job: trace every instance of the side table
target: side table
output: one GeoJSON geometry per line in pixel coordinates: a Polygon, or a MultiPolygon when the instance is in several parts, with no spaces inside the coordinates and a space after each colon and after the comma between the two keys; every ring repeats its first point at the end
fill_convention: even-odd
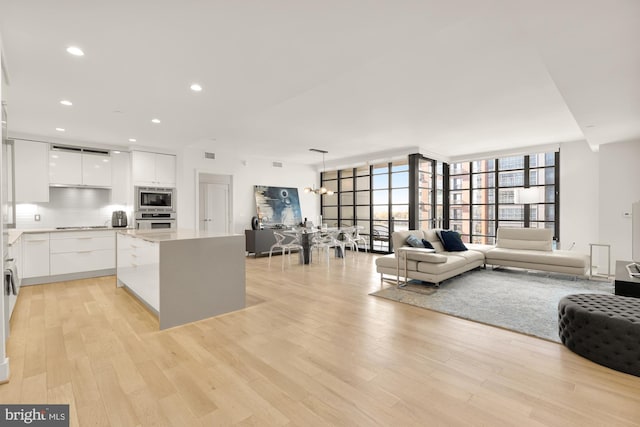
{"type": "Polygon", "coordinates": [[[412,253],[435,253],[434,249],[423,248],[419,248],[407,246],[402,246],[404,247],[396,248],[397,272],[397,286],[402,287],[406,286],[408,282],[407,272],[408,266],[408,260],[412,253]],[[404,280],[403,284],[400,284],[400,257],[404,252],[404,280]]]}
{"type": "Polygon", "coordinates": [[[631,277],[626,266],[633,263],[630,261],[616,261],[616,270],[614,286],[614,291],[615,295],[620,295],[624,296],[640,298],[640,278],[631,277]]]}
{"type": "Polygon", "coordinates": [[[607,278],[611,277],[611,244],[589,243],[590,248],[589,261],[589,279],[593,278],[593,247],[607,247],[607,278]]]}

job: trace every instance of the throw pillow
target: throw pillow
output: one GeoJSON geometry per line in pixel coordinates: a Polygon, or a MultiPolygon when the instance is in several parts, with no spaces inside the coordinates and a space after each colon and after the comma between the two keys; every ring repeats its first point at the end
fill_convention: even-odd
{"type": "Polygon", "coordinates": [[[427,240],[426,239],[422,239],[422,244],[423,244],[425,248],[430,249],[435,249],[431,243],[427,240]]]}
{"type": "Polygon", "coordinates": [[[445,230],[441,230],[439,234],[438,234],[441,240],[446,251],[453,252],[460,251],[464,251],[468,250],[462,241],[459,233],[455,231],[445,230]]]}
{"type": "Polygon", "coordinates": [[[417,248],[423,248],[425,247],[422,241],[417,237],[413,235],[411,235],[407,237],[406,242],[409,246],[417,248]]]}

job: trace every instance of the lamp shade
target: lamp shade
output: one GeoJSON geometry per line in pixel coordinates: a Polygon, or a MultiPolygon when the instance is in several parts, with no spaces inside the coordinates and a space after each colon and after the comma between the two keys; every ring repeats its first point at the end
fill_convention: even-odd
{"type": "Polygon", "coordinates": [[[532,204],[544,202],[544,187],[530,187],[528,188],[520,188],[515,190],[514,197],[514,204],[532,204]]]}

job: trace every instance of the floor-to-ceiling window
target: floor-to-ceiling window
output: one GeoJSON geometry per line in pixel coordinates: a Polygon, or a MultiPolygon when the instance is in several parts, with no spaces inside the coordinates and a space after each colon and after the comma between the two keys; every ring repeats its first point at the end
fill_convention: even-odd
{"type": "Polygon", "coordinates": [[[335,193],[331,195],[326,194],[321,196],[321,209],[322,223],[334,227],[338,227],[338,204],[338,171],[329,171],[321,173],[321,178],[322,186],[335,193]]]}
{"type": "Polygon", "coordinates": [[[409,167],[408,158],[396,161],[377,164],[372,166],[372,201],[373,211],[372,234],[372,246],[374,250],[386,251],[390,250],[390,235],[395,230],[409,230],[409,167]]]}
{"type": "Polygon", "coordinates": [[[466,242],[494,244],[497,227],[541,227],[552,228],[556,237],[559,231],[557,193],[559,153],[550,152],[448,164],[423,157],[417,153],[405,159],[321,173],[322,185],[337,194],[322,197],[322,221],[333,227],[361,226],[363,235],[367,237],[369,247],[382,252],[392,251],[390,236],[394,230],[445,228],[459,231],[466,242]],[[523,199],[524,189],[534,189],[534,199],[523,199]]]}
{"type": "Polygon", "coordinates": [[[449,170],[450,228],[459,231],[466,242],[495,244],[495,233],[498,227],[535,227],[552,228],[557,239],[559,229],[556,198],[557,191],[556,178],[558,170],[559,153],[550,152],[451,164],[449,170]]]}
{"type": "Polygon", "coordinates": [[[417,214],[416,218],[410,223],[410,227],[425,230],[443,227],[445,218],[444,211],[445,198],[444,200],[444,186],[443,163],[438,161],[426,158],[420,155],[411,155],[416,156],[417,162],[416,170],[417,174],[416,198],[417,214]]]}

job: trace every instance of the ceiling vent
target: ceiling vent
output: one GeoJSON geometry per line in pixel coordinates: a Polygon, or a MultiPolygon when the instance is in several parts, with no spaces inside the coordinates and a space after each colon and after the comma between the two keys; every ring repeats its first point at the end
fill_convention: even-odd
{"type": "Polygon", "coordinates": [[[216,158],[215,153],[207,152],[205,152],[204,155],[205,159],[214,159],[216,158]]]}
{"type": "Polygon", "coordinates": [[[274,167],[282,168],[283,167],[283,163],[281,162],[273,162],[272,165],[274,167]]]}

